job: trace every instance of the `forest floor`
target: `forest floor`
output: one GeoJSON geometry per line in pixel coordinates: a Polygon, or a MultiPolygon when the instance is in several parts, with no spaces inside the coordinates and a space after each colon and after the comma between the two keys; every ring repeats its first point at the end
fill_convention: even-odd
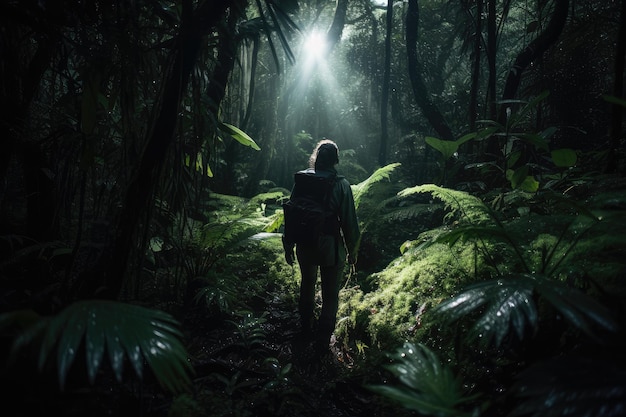
{"type": "Polygon", "coordinates": [[[188,335],[188,350],[194,361],[195,376],[194,380],[195,398],[201,409],[209,412],[211,416],[293,416],[356,417],[366,415],[372,417],[413,415],[369,390],[365,385],[381,383],[383,379],[382,372],[357,363],[351,355],[333,337],[327,354],[320,358],[310,354],[311,350],[298,344],[298,321],[294,306],[286,304],[277,297],[265,305],[263,319],[257,322],[250,317],[247,325],[234,323],[225,319],[219,327],[213,327],[198,317],[188,319],[184,327],[192,332],[188,335]]]}

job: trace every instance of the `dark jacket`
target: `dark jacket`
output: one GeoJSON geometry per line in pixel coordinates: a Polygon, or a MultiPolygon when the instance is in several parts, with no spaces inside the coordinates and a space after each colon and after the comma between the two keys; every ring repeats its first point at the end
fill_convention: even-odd
{"type": "MultiPolygon", "coordinates": [[[[321,236],[318,247],[297,246],[296,249],[299,261],[302,262],[324,266],[334,265],[336,261],[342,264],[346,259],[346,253],[351,259],[356,259],[358,244],[360,233],[354,202],[352,191],[348,180],[338,175],[338,180],[334,184],[330,198],[328,203],[329,209],[338,215],[339,219],[341,235],[339,241],[333,236],[321,236]]],[[[303,172],[312,173],[317,176],[327,177],[338,174],[334,169],[316,171],[312,169],[308,169],[303,172]]]]}

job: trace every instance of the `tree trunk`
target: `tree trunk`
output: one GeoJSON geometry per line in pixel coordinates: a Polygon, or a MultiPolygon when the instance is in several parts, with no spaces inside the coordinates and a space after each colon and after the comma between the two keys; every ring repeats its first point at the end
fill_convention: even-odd
{"type": "MultiPolygon", "coordinates": [[[[220,106],[225,96],[229,77],[233,70],[238,47],[238,43],[231,34],[236,33],[236,26],[241,16],[239,11],[242,10],[239,6],[234,6],[227,20],[225,28],[220,28],[218,32],[218,41],[216,61],[209,83],[206,93],[209,111],[218,121],[218,116],[220,112],[220,106]]],[[[236,148],[237,144],[233,140],[226,144],[227,150],[224,155],[226,162],[226,167],[223,176],[224,180],[220,192],[228,194],[235,194],[235,160],[238,153],[236,148]]]]}
{"type": "Polygon", "coordinates": [[[349,0],[336,0],[336,6],[333,21],[327,33],[328,50],[327,53],[330,53],[334,47],[338,44],[341,38],[345,22],[348,4],[349,0]]]}
{"type": "Polygon", "coordinates": [[[489,115],[490,119],[495,120],[497,116],[496,99],[497,95],[496,88],[496,81],[497,77],[496,68],[497,44],[497,33],[496,10],[496,0],[488,0],[487,37],[487,54],[486,54],[488,65],[487,105],[489,110],[489,115]]]}
{"type": "Polygon", "coordinates": [[[424,115],[441,139],[450,140],[454,139],[453,133],[438,109],[431,101],[420,73],[421,73],[421,65],[418,60],[417,53],[418,26],[419,20],[419,9],[418,0],[408,0],[408,7],[406,21],[406,37],[408,64],[408,71],[415,98],[424,115]]]}
{"type": "MultiPolygon", "coordinates": [[[[57,47],[59,36],[52,30],[35,37],[37,41],[36,49],[27,65],[22,66],[24,53],[21,37],[26,35],[20,25],[11,24],[4,28],[1,44],[3,55],[3,63],[0,70],[2,96],[1,101],[3,111],[0,117],[4,141],[0,155],[0,184],[7,180],[11,158],[15,156],[21,164],[24,193],[26,197],[26,215],[25,230],[21,231],[37,241],[44,241],[57,238],[57,202],[54,182],[48,174],[50,168],[43,152],[37,143],[23,139],[24,126],[27,119],[32,101],[39,89],[44,72],[48,69],[57,47]]],[[[0,208],[6,203],[0,199],[0,208]]],[[[9,201],[9,207],[14,204],[9,201]]]]}
{"type": "MultiPolygon", "coordinates": [[[[567,17],[569,4],[569,0],[555,0],[555,8],[551,19],[545,31],[543,32],[519,53],[512,67],[509,71],[505,84],[502,96],[503,100],[513,99],[517,93],[523,72],[529,64],[540,57],[559,37],[565,25],[567,17]]],[[[503,125],[506,121],[506,107],[500,109],[499,116],[499,120],[503,125]]]]}
{"type": "Polygon", "coordinates": [[[123,207],[117,220],[116,233],[110,258],[103,257],[103,262],[108,262],[97,269],[104,271],[103,283],[99,283],[97,279],[87,285],[86,289],[95,291],[99,284],[104,284],[104,290],[98,295],[113,298],[118,297],[123,287],[129,254],[134,246],[134,236],[141,217],[150,204],[160,167],[165,160],[169,147],[173,140],[178,118],[179,106],[200,49],[204,35],[218,25],[232,1],[221,2],[206,2],[194,13],[190,2],[184,2],[182,20],[174,65],[165,83],[164,92],[155,110],[157,114],[137,170],[126,191],[123,207]]]}
{"type": "MultiPolygon", "coordinates": [[[[567,16],[569,4],[569,0],[555,0],[555,8],[551,19],[546,29],[525,47],[517,56],[513,65],[509,71],[502,94],[502,100],[507,100],[512,99],[516,96],[523,73],[527,66],[532,62],[540,58],[545,51],[557,40],[561,33],[565,24],[567,16]]],[[[497,137],[492,137],[488,140],[486,153],[493,155],[501,155],[500,144],[497,137]]],[[[497,121],[502,125],[506,125],[507,121],[507,106],[500,107],[497,121]]]]}
{"type": "Polygon", "coordinates": [[[385,51],[385,56],[383,82],[381,96],[381,112],[380,116],[381,120],[381,138],[378,158],[378,162],[381,167],[386,165],[388,140],[388,112],[389,92],[391,61],[391,56],[392,50],[391,46],[393,21],[393,1],[387,1],[386,24],[385,51]]]}
{"type": "Polygon", "coordinates": [[[472,60],[472,71],[470,91],[469,114],[469,125],[470,131],[474,131],[476,128],[476,122],[478,115],[478,92],[480,84],[480,71],[482,43],[482,24],[483,0],[477,0],[476,2],[475,23],[472,60]]]}
{"type": "Polygon", "coordinates": [[[251,197],[259,193],[260,180],[267,178],[275,150],[277,139],[279,132],[277,111],[278,101],[278,76],[271,76],[270,81],[271,88],[269,96],[272,97],[265,109],[265,123],[260,133],[261,139],[261,150],[256,159],[258,161],[250,175],[242,194],[246,197],[251,197]]]}

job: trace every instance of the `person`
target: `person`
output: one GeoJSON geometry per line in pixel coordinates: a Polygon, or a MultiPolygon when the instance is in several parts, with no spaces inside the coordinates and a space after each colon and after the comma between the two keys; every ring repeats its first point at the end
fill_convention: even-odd
{"type": "MultiPolygon", "coordinates": [[[[328,201],[328,209],[336,215],[340,225],[339,236],[321,235],[316,245],[292,244],[283,238],[286,260],[289,265],[294,264],[294,248],[301,274],[299,309],[301,329],[301,339],[312,342],[314,353],[319,356],[329,351],[330,339],[335,329],[339,292],[342,281],[346,258],[352,269],[356,263],[360,231],[352,191],[348,180],[338,175],[331,191],[328,201]],[[314,317],[315,297],[315,289],[318,271],[321,281],[322,305],[316,329],[314,317]]],[[[337,175],[336,166],[339,162],[337,144],[331,140],[325,139],[318,142],[309,158],[309,168],[302,172],[324,177],[337,175]]],[[[298,193],[297,185],[294,185],[291,196],[298,193]]]]}

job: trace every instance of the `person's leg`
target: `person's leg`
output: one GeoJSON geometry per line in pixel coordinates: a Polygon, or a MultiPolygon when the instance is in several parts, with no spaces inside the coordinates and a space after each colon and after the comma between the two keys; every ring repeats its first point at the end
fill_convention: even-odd
{"type": "Polygon", "coordinates": [[[313,329],[313,322],[315,295],[315,288],[317,277],[317,265],[300,262],[299,263],[301,274],[301,279],[299,305],[300,320],[303,332],[311,333],[313,329]]]}
{"type": "Polygon", "coordinates": [[[322,307],[319,320],[319,325],[316,340],[318,346],[322,349],[327,350],[331,336],[334,331],[336,322],[336,316],[338,309],[338,295],[341,283],[342,269],[338,264],[334,266],[328,266],[320,268],[322,294],[322,307]]]}

